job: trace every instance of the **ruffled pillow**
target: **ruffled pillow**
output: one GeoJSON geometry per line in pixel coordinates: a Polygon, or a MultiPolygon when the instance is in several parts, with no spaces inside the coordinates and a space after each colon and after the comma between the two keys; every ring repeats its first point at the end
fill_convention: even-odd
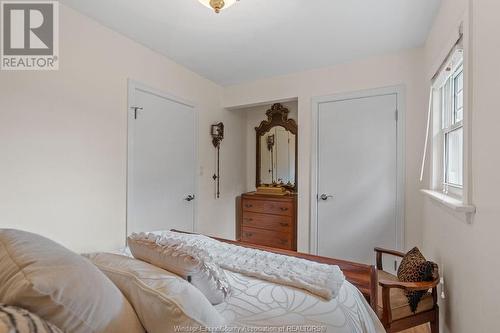
{"type": "Polygon", "coordinates": [[[128,237],[128,245],[132,254],[135,258],[146,262],[176,274],[185,279],[200,290],[213,305],[219,304],[223,302],[230,292],[230,286],[227,278],[223,270],[216,264],[211,256],[204,250],[190,245],[178,239],[158,235],[141,233],[137,234],[135,233],[128,237]]]}

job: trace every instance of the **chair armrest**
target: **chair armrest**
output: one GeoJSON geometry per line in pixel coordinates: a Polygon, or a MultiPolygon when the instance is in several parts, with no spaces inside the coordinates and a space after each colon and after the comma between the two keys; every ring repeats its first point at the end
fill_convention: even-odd
{"type": "Polygon", "coordinates": [[[394,288],[402,289],[410,291],[425,291],[436,287],[439,283],[439,277],[432,281],[416,282],[405,282],[386,280],[379,280],[379,285],[385,288],[389,289],[394,288]]]}
{"type": "Polygon", "coordinates": [[[389,325],[392,321],[392,313],[390,295],[390,289],[395,288],[411,291],[426,291],[432,288],[432,292],[433,302],[435,305],[437,302],[437,288],[436,288],[439,283],[439,277],[438,277],[432,281],[418,282],[405,282],[386,280],[379,280],[379,284],[382,288],[382,302],[383,306],[382,317],[382,323],[385,325],[389,325]]]}
{"type": "Polygon", "coordinates": [[[376,253],[376,266],[378,270],[382,270],[383,269],[382,258],[382,254],[387,254],[396,256],[400,257],[404,257],[406,255],[403,253],[398,251],[385,249],[377,247],[375,247],[374,250],[376,253]]]}
{"type": "Polygon", "coordinates": [[[405,255],[405,254],[399,251],[392,250],[376,247],[375,246],[374,250],[376,253],[380,253],[392,255],[400,257],[404,257],[405,255]]]}

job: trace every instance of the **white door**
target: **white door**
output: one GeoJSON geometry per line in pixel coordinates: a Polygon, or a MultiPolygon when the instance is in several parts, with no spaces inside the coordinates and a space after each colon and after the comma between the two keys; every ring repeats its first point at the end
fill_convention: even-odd
{"type": "Polygon", "coordinates": [[[319,255],[349,260],[369,264],[373,262],[374,255],[373,248],[377,246],[398,249],[397,192],[398,188],[397,123],[397,94],[386,95],[339,100],[318,104],[318,137],[317,188],[318,192],[317,209],[317,246],[319,255]]]}
{"type": "Polygon", "coordinates": [[[128,200],[127,233],[159,230],[176,229],[187,231],[193,231],[195,205],[192,199],[195,195],[196,150],[195,141],[196,115],[193,107],[161,93],[130,83],[129,94],[129,145],[128,168],[128,200]]]}

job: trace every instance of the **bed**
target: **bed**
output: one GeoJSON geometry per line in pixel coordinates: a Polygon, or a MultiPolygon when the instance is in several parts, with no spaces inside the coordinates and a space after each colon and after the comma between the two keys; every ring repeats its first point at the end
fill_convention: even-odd
{"type": "MultiPolygon", "coordinates": [[[[201,249],[212,254],[218,260],[217,251],[225,254],[235,248],[238,257],[231,257],[235,266],[229,268],[222,262],[205,262],[223,272],[224,286],[231,290],[218,302],[212,302],[203,287],[195,284],[197,276],[176,274],[174,265],[169,270],[138,258],[136,239],[129,238],[130,247],[111,253],[100,252],[80,255],[45,237],[20,230],[0,229],[0,302],[27,310],[68,333],[115,333],[226,332],[316,332],[339,333],[381,333],[386,332],[369,304],[376,304],[376,274],[373,266],[232,241],[176,232],[167,232],[173,237],[207,241],[201,249]],[[250,274],[237,269],[255,266],[243,264],[239,259],[245,252],[258,253],[253,259],[268,264],[266,258],[280,258],[280,270],[274,272],[278,280],[270,280],[268,276],[250,274]],[[301,288],[284,278],[293,275],[296,283],[303,277],[313,277],[319,281],[322,276],[332,279],[341,276],[334,293],[328,297],[305,285],[301,288]],[[298,263],[304,269],[296,271],[296,267],[287,263],[298,263]]],[[[181,249],[176,248],[175,252],[169,255],[176,260],[195,260],[195,257],[181,255],[181,249]]],[[[163,254],[165,249],[156,242],[152,247],[154,253],[163,254]]],[[[152,233],[145,236],[165,240],[163,235],[159,238],[152,233]]],[[[210,274],[209,282],[215,281],[210,274]]],[[[262,273],[269,274],[264,267],[262,273]]]]}
{"type": "MultiPolygon", "coordinates": [[[[330,301],[325,300],[304,290],[263,280],[227,270],[224,271],[228,277],[232,290],[231,295],[222,303],[215,306],[216,310],[226,319],[229,330],[250,329],[254,331],[267,331],[275,329],[279,331],[305,331],[339,333],[361,332],[372,333],[386,332],[372,308],[376,301],[377,295],[376,291],[377,279],[376,271],[374,266],[290,251],[212,237],[217,240],[226,243],[309,260],[321,263],[339,266],[346,278],[338,296],[330,301]]],[[[119,251],[123,255],[131,256],[129,249],[123,249],[119,251]]],[[[171,230],[177,232],[185,233],[177,230],[171,230]]]]}

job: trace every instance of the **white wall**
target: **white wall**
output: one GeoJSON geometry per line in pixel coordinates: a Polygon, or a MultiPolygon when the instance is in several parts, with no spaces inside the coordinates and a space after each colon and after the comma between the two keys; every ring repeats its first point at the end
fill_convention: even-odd
{"type": "Polygon", "coordinates": [[[309,251],[310,203],[310,159],[311,137],[311,97],[404,84],[406,89],[406,243],[407,247],[421,244],[421,204],[423,199],[419,192],[418,174],[425,132],[427,90],[423,86],[423,49],[415,49],[394,54],[371,58],[330,68],[316,70],[265,79],[254,82],[226,87],[224,91],[223,107],[234,107],[276,100],[284,100],[298,96],[298,125],[299,129],[298,172],[299,201],[298,206],[298,247],[300,251],[309,251]]]}
{"type": "Polygon", "coordinates": [[[199,151],[203,173],[200,177],[199,210],[199,231],[209,233],[215,230],[219,236],[234,237],[234,197],[245,190],[244,156],[241,152],[243,124],[239,114],[224,110],[220,106],[222,88],[156,53],[110,30],[61,4],[60,21],[60,70],[52,72],[0,72],[0,226],[20,228],[44,234],[77,251],[112,249],[124,245],[126,209],[127,78],[132,78],[140,82],[196,103],[200,117],[199,151]],[[209,135],[209,124],[223,120],[226,125],[226,138],[222,145],[222,198],[215,201],[213,194],[214,151],[209,135]]]}
{"type": "Polygon", "coordinates": [[[462,215],[453,213],[430,199],[424,200],[423,225],[423,247],[425,252],[439,263],[444,274],[447,299],[441,301],[442,331],[457,333],[482,332],[486,333],[498,331],[500,314],[499,299],[500,294],[498,256],[500,252],[500,243],[497,238],[500,233],[500,206],[498,198],[498,189],[500,185],[500,157],[496,148],[499,142],[498,127],[500,116],[498,105],[498,87],[500,48],[498,33],[500,29],[500,21],[497,16],[500,11],[500,2],[493,0],[470,1],[464,0],[443,0],[442,6],[425,47],[426,59],[426,70],[429,74],[436,63],[443,54],[443,47],[463,17],[466,10],[470,7],[472,28],[473,88],[473,104],[471,109],[472,123],[472,200],[477,209],[472,224],[468,224],[462,215]]]}
{"type": "MultiPolygon", "coordinates": [[[[271,104],[262,105],[234,110],[236,112],[244,114],[246,130],[245,134],[246,166],[246,191],[256,191],[256,134],[255,127],[258,127],[263,120],[267,120],[266,111],[273,105],[271,104]]],[[[298,111],[298,105],[296,101],[292,102],[283,102],[282,105],[287,108],[290,112],[288,116],[289,119],[293,119],[297,121],[298,111]]]]}
{"type": "Polygon", "coordinates": [[[247,166],[254,168],[255,153],[246,150],[248,130],[247,119],[244,113],[222,109],[298,97],[299,155],[299,249],[307,252],[309,243],[309,195],[311,131],[311,97],[402,84],[406,85],[406,247],[423,244],[424,253],[439,263],[446,279],[447,300],[442,301],[442,325],[445,333],[497,332],[500,309],[498,305],[500,268],[496,265],[500,251],[500,208],[497,191],[500,186],[500,156],[495,149],[498,144],[498,88],[500,45],[498,37],[500,4],[497,0],[474,1],[472,5],[474,76],[474,103],[472,111],[472,199],[478,210],[471,225],[464,218],[421,196],[418,176],[424,135],[429,74],[443,55],[442,49],[469,5],[468,0],[443,0],[442,7],[424,49],[417,49],[363,60],[330,68],[298,73],[222,88],[150,50],[61,5],[61,70],[54,72],[0,72],[0,226],[21,228],[46,235],[77,251],[105,250],[123,246],[125,234],[127,91],[127,77],[197,103],[200,114],[200,156],[199,231],[230,238],[234,236],[234,198],[247,189],[247,182],[256,172],[247,171],[247,166]],[[221,147],[221,199],[215,201],[213,179],[215,156],[208,134],[210,123],[225,121],[226,135],[221,147]]]}

